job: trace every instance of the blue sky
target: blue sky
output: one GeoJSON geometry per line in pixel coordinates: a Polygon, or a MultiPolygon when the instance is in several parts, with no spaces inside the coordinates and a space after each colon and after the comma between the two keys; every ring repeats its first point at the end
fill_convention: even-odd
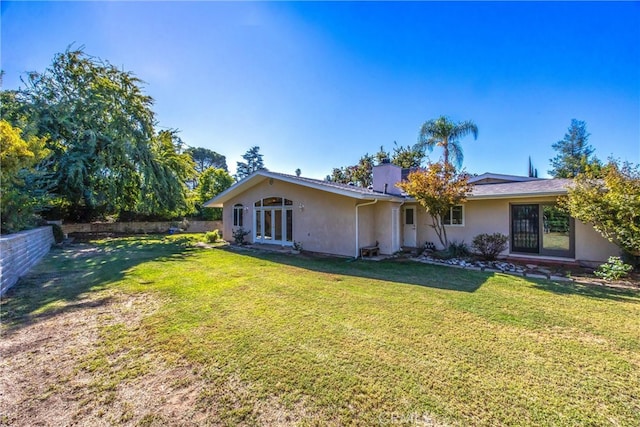
{"type": "MultiPolygon", "coordinates": [[[[268,169],[291,174],[299,167],[304,176],[323,178],[335,167],[355,164],[363,153],[375,153],[382,144],[389,151],[396,140],[400,145],[415,144],[421,123],[444,114],[457,121],[472,119],[479,127],[478,139],[463,139],[464,166],[470,173],[490,172],[526,175],[529,155],[541,176],[545,176],[554,153],[550,145],[563,138],[572,118],[586,121],[596,155],[602,159],[612,156],[640,164],[640,2],[404,2],[256,2],[2,2],[1,57],[5,89],[17,88],[24,71],[43,71],[57,54],[72,44],[135,74],[146,82],[145,92],[154,98],[159,127],[180,129],[182,139],[191,146],[207,147],[225,155],[231,171],[249,147],[259,145],[268,169]]],[[[434,151],[430,158],[436,161],[441,153],[434,151]]]]}

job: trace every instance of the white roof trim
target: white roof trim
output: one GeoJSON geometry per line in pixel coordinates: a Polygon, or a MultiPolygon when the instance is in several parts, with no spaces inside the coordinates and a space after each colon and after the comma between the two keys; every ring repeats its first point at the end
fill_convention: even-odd
{"type": "Polygon", "coordinates": [[[500,174],[487,172],[480,175],[472,177],[469,180],[470,183],[474,183],[486,179],[493,179],[504,180],[508,182],[523,182],[537,180],[541,180],[544,178],[518,176],[514,175],[500,174]]]}
{"type": "Polygon", "coordinates": [[[368,193],[357,190],[352,190],[348,188],[342,188],[315,182],[309,179],[295,177],[271,172],[264,170],[259,170],[235,184],[212,199],[204,203],[203,207],[222,207],[225,202],[269,178],[322,191],[362,200],[372,200],[376,199],[394,201],[402,201],[404,198],[387,194],[370,192],[372,193],[368,193]]]}
{"type": "Polygon", "coordinates": [[[497,199],[503,199],[507,198],[514,199],[532,198],[545,197],[566,195],[568,192],[552,191],[547,191],[545,192],[517,193],[505,194],[477,195],[479,196],[469,195],[467,196],[467,200],[497,199]]]}

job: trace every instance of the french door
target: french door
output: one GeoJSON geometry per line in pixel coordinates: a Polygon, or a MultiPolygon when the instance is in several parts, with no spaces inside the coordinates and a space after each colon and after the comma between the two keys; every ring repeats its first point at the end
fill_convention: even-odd
{"type": "Polygon", "coordinates": [[[261,243],[289,245],[293,244],[293,211],[291,201],[286,199],[272,197],[263,199],[255,203],[254,208],[254,242],[261,243]]]}

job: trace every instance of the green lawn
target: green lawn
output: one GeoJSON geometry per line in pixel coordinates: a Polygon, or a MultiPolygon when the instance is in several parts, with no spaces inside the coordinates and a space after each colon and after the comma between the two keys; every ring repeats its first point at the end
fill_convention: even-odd
{"type": "Polygon", "coordinates": [[[77,369],[89,375],[96,401],[151,371],[149,353],[158,356],[169,366],[187,363],[204,385],[198,390],[197,405],[217,405],[216,421],[229,425],[262,423],[258,409],[273,404],[288,414],[287,423],[307,425],[568,425],[640,425],[640,292],[530,279],[400,261],[371,262],[221,249],[193,249],[185,238],[165,239],[152,237],[94,242],[99,249],[92,257],[76,257],[56,251],[37,268],[64,270],[75,279],[46,284],[23,282],[3,305],[3,324],[10,330],[58,312],[86,294],[105,291],[134,298],[146,294],[158,305],[134,329],[117,322],[102,327],[100,344],[80,355],[77,369]]]}

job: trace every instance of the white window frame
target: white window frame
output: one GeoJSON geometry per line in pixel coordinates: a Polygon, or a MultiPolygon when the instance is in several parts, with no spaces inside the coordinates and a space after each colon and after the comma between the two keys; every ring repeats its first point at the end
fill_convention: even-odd
{"type": "Polygon", "coordinates": [[[294,246],[293,229],[293,222],[294,216],[293,201],[285,197],[275,196],[260,198],[254,203],[253,214],[253,229],[252,233],[253,241],[257,243],[271,244],[275,244],[283,246],[294,246]],[[271,238],[265,238],[266,233],[265,226],[265,211],[269,211],[274,216],[276,211],[282,212],[281,219],[282,240],[274,240],[274,235],[275,225],[273,222],[271,231],[270,229],[271,238]],[[280,205],[264,205],[264,201],[272,198],[279,198],[282,200],[280,205]],[[287,213],[291,211],[291,235],[289,235],[287,228],[287,213]],[[260,228],[257,223],[258,219],[260,223],[260,228]]]}
{"type": "Polygon", "coordinates": [[[233,207],[233,226],[236,227],[243,227],[244,225],[244,206],[241,204],[235,204],[233,207]]]}
{"type": "Polygon", "coordinates": [[[443,218],[443,224],[447,227],[464,227],[465,225],[465,206],[461,204],[460,205],[456,205],[449,210],[448,215],[449,222],[448,224],[444,222],[445,218],[443,218]],[[457,224],[453,224],[453,208],[456,207],[460,207],[461,209],[461,223],[457,224]]]}

